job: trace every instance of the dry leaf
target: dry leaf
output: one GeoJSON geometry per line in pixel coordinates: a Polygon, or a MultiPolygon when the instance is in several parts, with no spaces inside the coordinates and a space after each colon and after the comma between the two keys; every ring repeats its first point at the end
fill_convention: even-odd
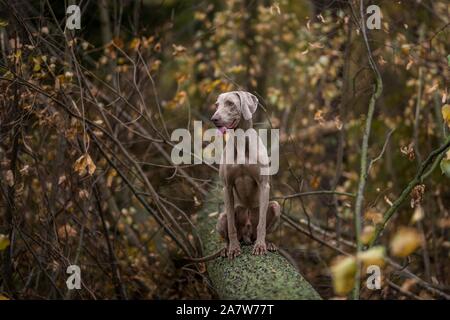
{"type": "Polygon", "coordinates": [[[375,246],[368,250],[363,252],[358,253],[358,259],[362,262],[363,266],[365,269],[370,266],[372,265],[376,265],[380,267],[383,267],[385,263],[385,247],[381,246],[375,246]]]}
{"type": "Polygon", "coordinates": [[[95,171],[96,167],[92,160],[92,159],[89,154],[86,153],[77,159],[74,165],[74,170],[79,173],[80,176],[84,175],[87,171],[92,176],[95,171]]]}
{"type": "Polygon", "coordinates": [[[319,110],[315,112],[314,116],[314,120],[319,122],[319,124],[323,125],[325,121],[323,116],[324,112],[321,110],[319,110]]]}
{"type": "Polygon", "coordinates": [[[22,173],[20,174],[24,176],[28,175],[29,171],[29,165],[25,165],[19,172],[22,173]]]}
{"type": "Polygon", "coordinates": [[[89,197],[89,192],[87,190],[83,189],[81,190],[80,190],[78,194],[81,200],[82,199],[88,199],[89,197]]]}
{"type": "Polygon", "coordinates": [[[216,211],[214,212],[213,212],[207,215],[210,217],[213,217],[218,215],[218,212],[216,211]]]}
{"type": "Polygon", "coordinates": [[[411,143],[407,146],[402,146],[400,149],[401,153],[407,156],[408,156],[409,160],[412,161],[415,159],[414,144],[415,143],[411,143]]]}
{"type": "Polygon", "coordinates": [[[89,175],[93,175],[93,174],[95,171],[96,167],[89,154],[85,155],[87,156],[86,161],[89,175]]]}
{"type": "Polygon", "coordinates": [[[360,238],[361,242],[365,245],[369,244],[372,240],[375,234],[375,227],[368,225],[369,226],[365,226],[361,234],[360,238]]]}
{"type": "Polygon", "coordinates": [[[435,91],[439,86],[439,85],[437,82],[436,84],[426,90],[426,93],[429,94],[435,91]]]}
{"type": "Polygon", "coordinates": [[[5,179],[7,183],[7,184],[9,187],[13,187],[14,185],[14,176],[12,170],[8,170],[6,171],[6,175],[5,179]]]}
{"type": "Polygon", "coordinates": [[[58,181],[58,185],[60,185],[66,181],[66,177],[67,176],[63,175],[59,177],[58,181]]]}
{"type": "Polygon", "coordinates": [[[417,283],[417,280],[415,279],[409,278],[411,279],[406,279],[401,286],[401,288],[405,291],[411,291],[412,287],[417,283]]]}
{"type": "Polygon", "coordinates": [[[173,44],[172,46],[174,50],[172,54],[173,56],[177,56],[186,52],[186,48],[185,47],[181,45],[177,45],[173,44]]]}
{"type": "Polygon", "coordinates": [[[338,130],[341,130],[343,128],[343,124],[338,115],[334,120],[335,125],[338,130]]]}
{"type": "Polygon", "coordinates": [[[420,205],[423,200],[423,196],[425,191],[425,185],[423,184],[418,184],[420,185],[416,185],[411,192],[411,207],[414,208],[420,205]]]}
{"type": "Polygon", "coordinates": [[[412,228],[405,227],[401,227],[397,232],[392,239],[390,243],[390,248],[391,252],[394,256],[401,257],[406,257],[412,253],[421,245],[422,239],[419,233],[416,229],[412,228]]]}
{"type": "Polygon", "coordinates": [[[66,238],[75,237],[77,234],[77,230],[72,227],[71,225],[67,224],[60,227],[57,232],[59,237],[62,238],[66,238]]]}
{"type": "Polygon", "coordinates": [[[356,263],[356,259],[351,256],[349,257],[345,257],[335,262],[331,268],[331,270],[333,281],[334,290],[336,294],[341,295],[345,295],[351,291],[354,286],[355,276],[357,268],[356,263]]]}
{"type": "Polygon", "coordinates": [[[370,208],[369,210],[365,212],[364,217],[366,220],[371,221],[374,225],[381,223],[383,220],[383,214],[378,211],[374,208],[370,208]]]}
{"type": "Polygon", "coordinates": [[[413,214],[411,219],[411,223],[415,223],[421,221],[424,217],[425,215],[423,207],[421,205],[417,205],[419,206],[416,206],[413,214]]]}
{"type": "Polygon", "coordinates": [[[275,2],[270,8],[270,13],[273,15],[277,14],[280,15],[281,13],[281,11],[278,3],[275,2]]]}
{"type": "Polygon", "coordinates": [[[406,66],[406,70],[409,70],[413,64],[415,62],[411,59],[409,59],[409,61],[407,65],[406,66]]]}

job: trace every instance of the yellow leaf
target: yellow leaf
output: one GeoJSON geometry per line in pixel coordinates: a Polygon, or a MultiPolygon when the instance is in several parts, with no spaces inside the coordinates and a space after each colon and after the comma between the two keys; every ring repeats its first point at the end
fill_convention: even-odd
{"type": "Polygon", "coordinates": [[[133,38],[129,45],[129,48],[133,50],[137,51],[141,43],[141,40],[138,38],[133,38]]]}
{"type": "Polygon", "coordinates": [[[369,244],[373,238],[375,234],[375,229],[373,226],[369,225],[369,226],[364,227],[360,237],[362,243],[365,245],[369,244]]]}
{"type": "Polygon", "coordinates": [[[442,172],[442,174],[444,174],[448,177],[450,178],[450,149],[449,149],[446,154],[446,157],[442,159],[440,163],[440,167],[442,172]]]}
{"type": "Polygon", "coordinates": [[[450,128],[450,105],[448,104],[447,104],[443,106],[441,110],[443,118],[443,119],[450,128]]]}
{"type": "Polygon", "coordinates": [[[2,234],[0,234],[0,251],[2,251],[6,249],[10,244],[10,240],[9,239],[6,235],[2,234]]]}
{"type": "Polygon", "coordinates": [[[421,237],[419,233],[416,229],[407,227],[401,227],[394,236],[390,243],[390,248],[391,252],[394,256],[401,257],[405,257],[409,255],[415,251],[421,244],[421,237]]]}
{"type": "Polygon", "coordinates": [[[33,72],[39,72],[41,69],[41,60],[38,58],[34,58],[32,59],[34,63],[33,72]]]}
{"type": "Polygon", "coordinates": [[[331,271],[333,280],[334,291],[339,295],[344,295],[350,292],[354,286],[355,275],[357,270],[356,261],[355,257],[345,257],[340,259],[331,267],[331,271]]]}
{"type": "Polygon", "coordinates": [[[0,294],[0,300],[11,300],[9,298],[4,295],[0,294]]]}
{"type": "Polygon", "coordinates": [[[383,214],[378,211],[374,208],[367,209],[369,210],[365,212],[364,217],[366,220],[370,221],[374,224],[378,224],[382,222],[383,220],[383,214]]]}
{"type": "Polygon", "coordinates": [[[368,250],[363,252],[358,253],[358,258],[362,263],[364,267],[365,268],[366,268],[371,265],[376,265],[380,267],[383,267],[385,263],[385,248],[382,246],[375,246],[368,250]]]}

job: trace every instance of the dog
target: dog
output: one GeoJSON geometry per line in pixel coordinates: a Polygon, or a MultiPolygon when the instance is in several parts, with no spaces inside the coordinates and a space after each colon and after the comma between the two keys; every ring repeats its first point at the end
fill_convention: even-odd
{"type": "Polygon", "coordinates": [[[263,255],[270,251],[277,251],[276,245],[266,241],[266,234],[272,232],[280,218],[281,213],[280,206],[277,201],[269,201],[270,183],[270,176],[266,174],[261,174],[262,170],[267,167],[269,163],[267,151],[262,141],[257,135],[253,127],[252,117],[258,106],[258,98],[251,93],[243,91],[233,91],[219,95],[215,104],[216,110],[211,119],[214,124],[222,134],[229,132],[231,136],[227,140],[220,165],[219,175],[223,184],[224,212],[220,214],[216,228],[218,232],[227,242],[227,247],[223,252],[230,260],[241,254],[240,241],[247,245],[254,244],[252,254],[257,255],[263,255]],[[246,138],[244,146],[237,143],[233,135],[238,129],[253,133],[246,138]],[[246,148],[243,153],[244,161],[238,162],[236,158],[239,152],[238,148],[246,148]],[[250,159],[256,159],[253,163],[250,159]],[[229,159],[233,159],[230,164],[229,159]]]}

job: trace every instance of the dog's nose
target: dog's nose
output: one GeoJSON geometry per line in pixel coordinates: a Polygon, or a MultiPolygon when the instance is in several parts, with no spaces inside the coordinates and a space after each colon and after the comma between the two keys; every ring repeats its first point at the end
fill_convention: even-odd
{"type": "Polygon", "coordinates": [[[218,117],[214,116],[211,118],[211,121],[215,124],[217,124],[219,121],[218,117]]]}

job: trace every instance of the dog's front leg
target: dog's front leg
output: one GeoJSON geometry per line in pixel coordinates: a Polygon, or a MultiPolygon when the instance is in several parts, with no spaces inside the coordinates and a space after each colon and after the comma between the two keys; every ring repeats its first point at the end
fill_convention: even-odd
{"type": "Polygon", "coordinates": [[[237,236],[237,232],[235,220],[234,198],[233,193],[232,187],[226,186],[224,189],[224,196],[225,210],[227,218],[228,240],[229,240],[227,253],[228,259],[232,259],[238,256],[241,252],[239,241],[237,236]]]}
{"type": "Polygon", "coordinates": [[[253,255],[261,255],[267,253],[266,236],[266,223],[267,225],[266,217],[269,201],[270,186],[268,182],[264,182],[260,185],[259,196],[259,218],[257,228],[257,235],[253,250],[253,255]]]}

